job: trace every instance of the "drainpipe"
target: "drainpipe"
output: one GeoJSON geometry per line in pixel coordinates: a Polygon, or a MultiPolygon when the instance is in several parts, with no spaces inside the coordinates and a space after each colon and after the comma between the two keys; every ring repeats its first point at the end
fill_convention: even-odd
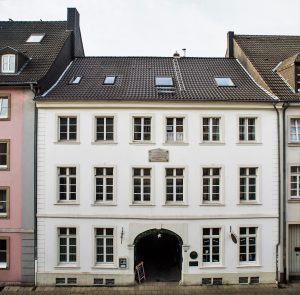
{"type": "Polygon", "coordinates": [[[280,215],[281,217],[281,157],[280,155],[281,151],[280,144],[280,117],[279,112],[276,106],[277,102],[273,102],[273,106],[276,112],[277,118],[277,142],[278,162],[278,241],[276,245],[276,283],[278,287],[279,285],[279,268],[278,263],[279,249],[281,238],[281,220],[280,215]]]}
{"type": "Polygon", "coordinates": [[[283,223],[282,227],[283,237],[283,261],[284,275],[283,282],[287,284],[287,270],[286,251],[287,253],[286,246],[286,235],[287,237],[286,230],[286,186],[287,188],[286,171],[286,111],[290,104],[286,103],[283,106],[282,127],[283,125],[283,206],[282,219],[283,223]]]}

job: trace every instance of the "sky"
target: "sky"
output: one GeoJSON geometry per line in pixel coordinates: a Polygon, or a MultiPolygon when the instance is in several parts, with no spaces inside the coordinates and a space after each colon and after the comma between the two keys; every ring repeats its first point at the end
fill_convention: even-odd
{"type": "Polygon", "coordinates": [[[172,56],[176,50],[182,55],[182,49],[186,47],[186,55],[199,57],[216,56],[224,56],[226,49],[226,36],[228,31],[233,31],[237,34],[263,34],[300,35],[300,0],[161,0],[0,0],[0,20],[4,21],[10,18],[14,20],[67,20],[67,7],[76,7],[80,14],[80,26],[86,56],[172,56]]]}

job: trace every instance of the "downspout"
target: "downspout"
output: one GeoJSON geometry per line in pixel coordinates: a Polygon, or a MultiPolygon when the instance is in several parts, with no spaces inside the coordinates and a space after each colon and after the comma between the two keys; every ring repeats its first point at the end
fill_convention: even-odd
{"type": "Polygon", "coordinates": [[[278,265],[279,249],[281,238],[281,217],[280,219],[281,213],[281,159],[280,152],[281,154],[280,141],[280,115],[278,110],[276,106],[277,102],[273,102],[273,106],[276,112],[277,118],[277,143],[278,163],[278,241],[276,245],[276,283],[278,287],[279,285],[279,267],[278,265]]]}
{"type": "Polygon", "coordinates": [[[286,185],[287,187],[286,172],[286,110],[289,106],[290,105],[286,102],[283,106],[282,127],[283,125],[283,204],[282,221],[283,243],[283,262],[284,274],[283,282],[287,284],[287,266],[286,251],[287,253],[286,246],[286,235],[287,237],[286,230],[286,185]]]}

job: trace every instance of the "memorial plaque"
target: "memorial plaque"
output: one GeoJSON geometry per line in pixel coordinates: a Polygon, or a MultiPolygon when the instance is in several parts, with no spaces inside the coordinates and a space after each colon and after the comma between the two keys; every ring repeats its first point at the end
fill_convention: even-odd
{"type": "Polygon", "coordinates": [[[169,160],[169,152],[168,150],[160,149],[154,149],[149,151],[149,162],[168,162],[169,160]]]}

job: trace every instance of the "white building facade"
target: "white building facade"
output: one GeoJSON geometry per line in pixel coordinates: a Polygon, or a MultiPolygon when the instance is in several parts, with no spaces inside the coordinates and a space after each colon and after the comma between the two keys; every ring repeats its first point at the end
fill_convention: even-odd
{"type": "MultiPolygon", "coordinates": [[[[177,281],[182,285],[197,284],[274,283],[276,274],[276,245],[278,241],[278,167],[276,113],[271,102],[255,102],[166,100],[156,101],[70,100],[59,97],[59,102],[46,96],[37,100],[38,116],[38,188],[37,213],[38,251],[37,285],[129,285],[135,283],[135,266],[143,260],[147,279],[157,281],[177,281]]],[[[71,66],[71,72],[61,79],[56,89],[61,89],[73,74],[71,66]]],[[[80,85],[72,86],[84,87],[84,74],[80,85]]],[[[177,75],[173,80],[179,84],[177,75]]]]}

